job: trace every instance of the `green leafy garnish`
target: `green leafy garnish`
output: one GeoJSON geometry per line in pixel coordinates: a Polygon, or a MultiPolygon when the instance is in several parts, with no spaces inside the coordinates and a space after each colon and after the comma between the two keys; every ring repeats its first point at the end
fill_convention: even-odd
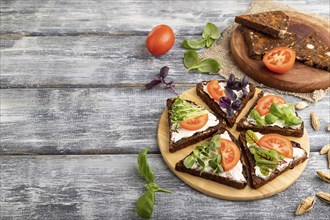
{"type": "Polygon", "coordinates": [[[143,195],[139,197],[136,203],[136,212],[140,217],[145,218],[149,218],[152,216],[155,200],[155,194],[156,191],[170,193],[172,192],[169,190],[164,189],[158,186],[154,181],[154,174],[149,165],[147,161],[147,156],[146,156],[150,149],[146,148],[139,153],[137,160],[138,164],[138,168],[141,175],[149,182],[146,186],[147,190],[143,195]]]}
{"type": "Polygon", "coordinates": [[[258,139],[257,135],[252,130],[248,130],[245,134],[245,138],[247,142],[247,143],[252,144],[253,144],[257,143],[258,139]]]}
{"type": "Polygon", "coordinates": [[[187,49],[191,49],[195,50],[200,49],[206,47],[204,46],[208,47],[212,46],[216,39],[217,40],[219,38],[221,33],[217,26],[212,23],[208,22],[204,28],[204,30],[202,34],[202,38],[200,38],[189,40],[185,39],[183,42],[183,47],[187,49]]]}
{"type": "Polygon", "coordinates": [[[270,113],[265,116],[265,121],[267,124],[271,124],[275,123],[278,119],[279,118],[274,115],[270,113]]]}
{"type": "Polygon", "coordinates": [[[273,103],[270,108],[270,110],[271,114],[275,116],[284,121],[284,124],[288,126],[296,125],[300,125],[302,122],[302,121],[295,113],[295,109],[293,104],[284,104],[280,105],[273,103]]]}
{"type": "Polygon", "coordinates": [[[200,60],[200,59],[196,51],[195,51],[189,50],[191,51],[186,51],[184,54],[184,64],[188,71],[189,70],[194,70],[198,72],[204,73],[208,73],[210,74],[219,72],[221,67],[217,60],[210,58],[204,60],[200,60]]]}
{"type": "Polygon", "coordinates": [[[212,169],[213,174],[218,174],[224,172],[224,170],[222,166],[221,165],[221,156],[218,151],[218,149],[220,146],[220,140],[221,136],[218,134],[213,137],[210,141],[205,142],[202,144],[197,146],[190,155],[185,158],[183,162],[184,166],[189,169],[193,167],[195,163],[196,165],[197,163],[197,169],[201,170],[201,174],[202,174],[208,166],[212,169]]]}
{"type": "Polygon", "coordinates": [[[184,100],[177,96],[174,101],[171,108],[170,113],[171,114],[170,118],[172,125],[173,125],[172,130],[176,131],[178,127],[178,124],[183,121],[188,119],[197,117],[208,113],[203,107],[195,105],[184,100]]]}
{"type": "Polygon", "coordinates": [[[266,124],[265,123],[263,119],[261,117],[257,110],[255,109],[256,108],[252,109],[250,114],[253,119],[255,120],[258,126],[262,126],[266,124]]]}

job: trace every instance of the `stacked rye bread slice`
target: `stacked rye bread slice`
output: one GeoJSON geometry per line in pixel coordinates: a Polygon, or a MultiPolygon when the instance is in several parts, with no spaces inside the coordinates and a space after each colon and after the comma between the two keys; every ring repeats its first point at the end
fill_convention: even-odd
{"type": "Polygon", "coordinates": [[[289,16],[285,13],[281,11],[271,11],[262,13],[236,16],[235,18],[235,22],[241,24],[240,28],[245,42],[248,48],[248,53],[251,58],[260,60],[264,56],[266,52],[276,47],[288,47],[293,49],[296,53],[296,60],[309,66],[314,67],[328,71],[330,71],[330,51],[329,47],[323,39],[319,36],[317,32],[312,32],[298,42],[296,34],[288,32],[290,20],[289,16]]]}
{"type": "Polygon", "coordinates": [[[218,80],[204,81],[196,85],[196,93],[213,112],[207,110],[194,102],[177,97],[167,100],[169,131],[169,150],[172,154],[183,148],[199,143],[189,154],[176,163],[175,170],[184,172],[207,179],[239,189],[245,188],[249,181],[252,188],[258,188],[275,178],[282,173],[307,159],[307,154],[298,143],[292,141],[284,136],[292,136],[301,137],[304,129],[304,124],[295,111],[292,104],[287,104],[283,98],[266,92],[261,92],[257,95],[257,99],[245,116],[238,122],[237,118],[249,101],[254,97],[256,89],[245,76],[240,82],[232,74],[228,80],[218,80]],[[237,123],[237,130],[242,131],[241,136],[237,140],[226,127],[232,128],[237,123]]]}

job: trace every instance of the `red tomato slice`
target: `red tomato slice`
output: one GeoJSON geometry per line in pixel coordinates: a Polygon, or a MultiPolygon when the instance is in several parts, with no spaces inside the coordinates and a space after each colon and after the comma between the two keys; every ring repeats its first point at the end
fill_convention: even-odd
{"type": "Polygon", "coordinates": [[[207,86],[207,90],[210,95],[214,100],[218,102],[222,96],[225,96],[225,94],[223,90],[221,88],[217,80],[210,80],[212,81],[208,82],[207,86]]]}
{"type": "Polygon", "coordinates": [[[149,52],[154,55],[162,55],[169,51],[172,47],[174,43],[175,39],[175,36],[173,31],[172,28],[166,25],[159,25],[155,27],[149,32],[149,33],[146,40],[146,46],[149,52]]]}
{"type": "Polygon", "coordinates": [[[179,123],[182,128],[189,130],[196,130],[200,129],[207,123],[208,119],[208,114],[206,114],[190,119],[188,119],[184,121],[179,123]]]}
{"type": "Polygon", "coordinates": [[[269,149],[274,150],[288,158],[293,158],[293,147],[291,141],[287,138],[281,135],[270,133],[272,134],[267,134],[265,135],[257,142],[258,146],[269,149]]]}
{"type": "Polygon", "coordinates": [[[224,170],[225,171],[229,171],[234,168],[240,159],[240,151],[236,144],[233,142],[229,140],[225,139],[220,139],[221,146],[220,146],[219,150],[222,157],[221,164],[224,170]]]}
{"type": "Polygon", "coordinates": [[[291,49],[286,47],[277,47],[267,52],[263,58],[263,62],[266,67],[273,72],[278,73],[283,73],[287,72],[294,67],[296,52],[291,49]]]}
{"type": "Polygon", "coordinates": [[[256,109],[260,115],[261,116],[265,115],[269,113],[270,113],[270,107],[273,103],[278,104],[284,104],[286,103],[285,99],[279,96],[275,95],[267,95],[258,100],[257,104],[256,109]]]}

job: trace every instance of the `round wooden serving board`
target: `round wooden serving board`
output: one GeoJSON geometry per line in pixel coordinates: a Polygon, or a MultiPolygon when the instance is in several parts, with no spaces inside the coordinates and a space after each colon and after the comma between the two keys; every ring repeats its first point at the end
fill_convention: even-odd
{"type": "MultiPolygon", "coordinates": [[[[265,198],[271,196],[284,190],[290,186],[299,178],[306,166],[307,160],[293,169],[287,171],[270,182],[256,190],[247,186],[243,189],[237,189],[212,181],[185,173],[176,171],[175,168],[175,164],[189,154],[197,144],[185,148],[173,153],[169,153],[169,135],[168,114],[166,109],[162,115],[158,127],[158,142],[161,153],[166,163],[169,167],[179,178],[192,187],[197,190],[208,195],[218,198],[230,200],[253,200],[265,198]]],[[[195,87],[186,91],[179,96],[184,99],[191,100],[209,110],[208,106],[197,96],[195,87]]],[[[290,137],[290,139],[300,143],[303,148],[309,153],[310,148],[308,135],[305,129],[303,138],[298,138],[290,137]]],[[[250,100],[239,116],[237,121],[245,115],[250,108],[260,91],[258,88],[255,95],[252,100],[250,100]]],[[[238,139],[239,132],[236,131],[236,125],[232,128],[226,128],[238,139]]]]}
{"type": "MultiPolygon", "coordinates": [[[[296,61],[293,69],[286,73],[282,74],[276,74],[270,71],[264,66],[262,61],[249,58],[248,54],[248,50],[238,26],[233,32],[231,39],[231,50],[233,58],[237,64],[248,76],[261,83],[270,87],[286,91],[301,93],[313,92],[314,90],[330,88],[330,73],[326,71],[315,68],[313,68],[296,61]]],[[[298,41],[314,30],[316,31],[329,46],[330,44],[330,25],[324,21],[318,20],[317,18],[307,15],[295,12],[288,11],[286,12],[290,18],[290,22],[288,31],[297,34],[298,41]]]]}

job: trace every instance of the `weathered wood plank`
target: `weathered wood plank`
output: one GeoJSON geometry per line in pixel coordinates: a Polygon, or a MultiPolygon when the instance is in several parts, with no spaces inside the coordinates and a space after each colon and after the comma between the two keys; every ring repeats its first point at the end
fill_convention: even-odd
{"type": "MultiPolygon", "coordinates": [[[[97,34],[102,33],[118,34],[122,33],[127,34],[132,33],[137,35],[140,31],[144,34],[157,24],[162,23],[168,24],[174,28],[178,34],[198,34],[207,21],[216,22],[221,22],[221,27],[227,26],[233,19],[236,14],[243,13],[250,6],[250,1],[230,0],[225,3],[216,0],[195,2],[195,1],[151,1],[146,0],[136,1],[127,0],[123,1],[112,1],[102,0],[97,2],[88,0],[80,1],[72,1],[68,2],[64,0],[56,1],[49,1],[18,0],[14,1],[1,1],[1,33],[13,33],[33,35],[75,35],[85,33],[97,34]]],[[[323,15],[329,15],[329,0],[318,0],[292,1],[279,0],[282,2],[286,2],[301,10],[313,11],[323,15]]]]}
{"type": "MultiPolygon", "coordinates": [[[[134,211],[136,199],[144,192],[144,186],[145,182],[138,174],[136,159],[137,155],[101,155],[96,156],[1,156],[1,174],[0,213],[2,218],[27,219],[79,219],[83,218],[92,219],[96,218],[105,219],[138,219],[134,211]]],[[[328,185],[320,180],[316,175],[316,170],[326,170],[326,159],[317,153],[312,153],[307,167],[296,183],[286,190],[272,197],[261,200],[239,202],[221,200],[207,196],[187,186],[180,180],[167,168],[160,155],[148,155],[148,160],[155,173],[155,181],[162,187],[173,190],[172,194],[157,193],[155,207],[153,215],[154,219],[213,219],[217,218],[226,219],[290,219],[294,217],[294,212],[302,198],[314,195],[319,191],[328,191],[328,185]]],[[[316,198],[315,207],[308,213],[302,216],[301,219],[328,219],[329,206],[316,198]]]]}
{"type": "Polygon", "coordinates": [[[95,36],[93,37],[26,37],[14,39],[12,38],[0,38],[1,52],[1,71],[0,84],[1,88],[8,88],[17,87],[21,88],[38,87],[105,87],[115,84],[143,84],[152,79],[158,74],[161,67],[166,65],[170,67],[169,77],[177,83],[194,83],[198,81],[210,79],[215,76],[205,74],[187,73],[183,64],[183,55],[185,50],[181,46],[183,39],[182,37],[178,37],[171,51],[165,55],[160,57],[156,57],[149,54],[145,46],[145,36],[113,36],[99,37],[95,36]]]}
{"type": "MultiPolygon", "coordinates": [[[[1,142],[0,153],[5,154],[71,154],[136,153],[142,147],[150,147],[153,152],[159,152],[157,144],[157,127],[159,119],[165,107],[166,99],[174,96],[173,92],[159,88],[148,91],[142,88],[101,88],[99,89],[7,89],[1,91],[1,104],[0,108],[1,114],[1,142]]],[[[329,95],[324,100],[299,112],[304,121],[310,137],[311,150],[316,151],[329,142],[329,134],[326,130],[329,120],[329,95]],[[321,129],[316,132],[311,128],[309,115],[310,111],[316,111],[321,119],[321,129]]],[[[297,102],[297,98],[286,96],[287,102],[297,102]]],[[[178,93],[182,92],[188,88],[179,88],[178,93]]]]}

